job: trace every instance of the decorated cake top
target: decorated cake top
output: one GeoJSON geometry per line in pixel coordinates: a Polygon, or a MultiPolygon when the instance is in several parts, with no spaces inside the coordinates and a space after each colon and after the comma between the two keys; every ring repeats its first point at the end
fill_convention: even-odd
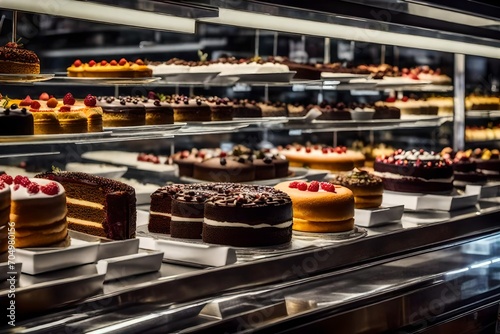
{"type": "Polygon", "coordinates": [[[297,189],[300,191],[319,192],[323,191],[328,192],[335,193],[335,187],[332,183],[326,182],[311,181],[309,184],[307,182],[299,181],[293,181],[289,183],[288,187],[297,189]]]}
{"type": "Polygon", "coordinates": [[[27,50],[23,48],[22,44],[12,42],[8,42],[4,47],[0,47],[0,60],[7,61],[19,62],[36,64],[40,62],[39,58],[33,51],[27,50]]]}
{"type": "Polygon", "coordinates": [[[331,182],[342,185],[347,186],[377,186],[382,184],[382,179],[379,177],[369,173],[369,172],[355,168],[353,172],[347,175],[337,175],[331,182]]]}
{"type": "Polygon", "coordinates": [[[376,158],[376,162],[386,164],[392,165],[407,166],[411,166],[421,168],[434,168],[447,167],[451,165],[451,162],[446,160],[442,158],[440,154],[432,151],[430,152],[420,149],[419,150],[415,149],[407,151],[401,149],[397,149],[392,155],[386,156],[380,156],[376,158]]]}
{"type": "Polygon", "coordinates": [[[35,198],[52,197],[64,194],[65,191],[62,185],[55,181],[40,179],[31,179],[25,176],[18,175],[14,177],[7,174],[0,175],[0,188],[5,187],[5,185],[9,185],[11,189],[11,195],[13,200],[19,200],[35,198]]]}

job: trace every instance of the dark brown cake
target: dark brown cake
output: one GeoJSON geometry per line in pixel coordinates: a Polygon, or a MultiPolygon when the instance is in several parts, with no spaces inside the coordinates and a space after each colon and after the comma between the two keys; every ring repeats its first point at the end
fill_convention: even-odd
{"type": "Polygon", "coordinates": [[[404,151],[400,149],[390,156],[377,157],[374,166],[375,174],[383,179],[384,190],[415,193],[449,193],[453,188],[453,170],[449,162],[446,161],[437,154],[430,153],[423,150],[404,151]]]}
{"type": "Polygon", "coordinates": [[[316,119],[321,120],[351,120],[351,114],[349,110],[345,104],[341,102],[337,103],[333,103],[329,104],[328,102],[324,101],[319,105],[313,106],[308,106],[307,111],[314,107],[321,111],[323,113],[316,119]]]}
{"type": "Polygon", "coordinates": [[[174,112],[172,106],[168,103],[163,101],[163,102],[158,99],[153,99],[143,98],[141,101],[145,108],[146,116],[146,125],[174,124],[174,112]]]}
{"type": "Polygon", "coordinates": [[[56,181],[62,184],[66,191],[68,210],[67,219],[69,228],[81,232],[117,240],[127,239],[135,237],[136,227],[136,198],[134,188],[117,181],[84,173],[74,172],[47,172],[36,175],[37,178],[42,178],[56,181]]]}
{"type": "Polygon", "coordinates": [[[196,162],[194,165],[193,177],[199,180],[203,180],[217,182],[245,182],[255,180],[255,168],[250,160],[240,157],[218,157],[216,158],[207,159],[201,162],[196,162]]]}
{"type": "Polygon", "coordinates": [[[262,112],[261,108],[257,105],[256,101],[240,100],[234,100],[233,103],[233,117],[236,118],[258,118],[262,117],[262,112]]]}
{"type": "Polygon", "coordinates": [[[225,121],[233,119],[233,107],[228,98],[208,97],[205,102],[210,106],[211,112],[211,121],[225,121]]]}
{"type": "Polygon", "coordinates": [[[144,105],[140,102],[139,98],[123,97],[116,99],[113,97],[103,97],[99,96],[97,99],[97,106],[101,107],[103,111],[102,119],[103,121],[103,127],[141,126],[146,124],[146,113],[144,105]]]}
{"type": "Polygon", "coordinates": [[[203,102],[201,98],[191,99],[185,96],[178,96],[173,97],[170,102],[174,110],[174,122],[198,122],[211,121],[212,117],[212,113],[210,108],[207,103],[203,102]]]}
{"type": "Polygon", "coordinates": [[[290,241],[292,234],[292,203],[290,197],[283,192],[270,187],[260,186],[244,186],[235,185],[231,190],[225,189],[207,200],[205,204],[202,238],[203,242],[241,247],[256,247],[282,244],[290,241]]]}
{"type": "Polygon", "coordinates": [[[148,228],[149,232],[157,233],[170,234],[170,230],[172,203],[173,197],[186,185],[180,184],[175,184],[158,188],[151,196],[151,201],[148,228]]]}
{"type": "Polygon", "coordinates": [[[19,135],[34,135],[34,122],[33,115],[24,107],[19,108],[16,104],[12,104],[9,108],[6,109],[0,108],[0,136],[19,135]]]}

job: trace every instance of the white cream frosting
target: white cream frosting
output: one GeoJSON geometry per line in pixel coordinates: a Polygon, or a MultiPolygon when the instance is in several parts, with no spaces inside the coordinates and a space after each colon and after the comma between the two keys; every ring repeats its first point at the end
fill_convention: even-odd
{"type": "Polygon", "coordinates": [[[206,224],[210,226],[223,227],[235,227],[250,228],[254,229],[265,228],[277,228],[279,229],[291,227],[293,222],[292,220],[284,222],[279,224],[273,225],[261,223],[262,224],[251,225],[243,223],[222,221],[218,221],[205,218],[203,221],[205,225],[206,224]]]}
{"type": "Polygon", "coordinates": [[[166,213],[160,212],[150,211],[150,215],[156,215],[168,217],[172,217],[171,213],[166,213]]]}
{"type": "Polygon", "coordinates": [[[171,219],[173,221],[180,221],[197,222],[203,222],[204,218],[203,217],[199,218],[191,218],[185,217],[173,216],[172,214],[171,219]]]}
{"type": "Polygon", "coordinates": [[[39,193],[33,194],[34,193],[29,193],[26,187],[20,185],[16,191],[15,184],[10,185],[11,191],[11,198],[15,201],[31,199],[38,199],[43,198],[60,196],[65,193],[64,187],[60,183],[51,180],[34,178],[30,178],[30,181],[36,183],[40,186],[50,184],[48,183],[55,182],[59,187],[59,192],[55,195],[50,195],[43,193],[40,188],[39,193]]]}

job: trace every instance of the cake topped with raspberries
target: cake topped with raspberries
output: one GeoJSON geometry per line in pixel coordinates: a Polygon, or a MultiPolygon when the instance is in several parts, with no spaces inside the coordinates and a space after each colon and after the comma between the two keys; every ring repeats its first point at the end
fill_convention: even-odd
{"type": "Polygon", "coordinates": [[[383,179],[384,189],[394,191],[416,193],[449,193],[453,188],[453,169],[450,162],[441,157],[440,153],[428,152],[422,149],[418,150],[414,149],[409,152],[398,148],[392,155],[377,157],[374,164],[375,174],[383,179]]]}
{"type": "Polygon", "coordinates": [[[278,146],[278,152],[287,158],[290,162],[290,166],[301,167],[306,167],[314,169],[324,169],[332,171],[349,171],[356,167],[360,167],[364,165],[365,157],[361,152],[350,150],[343,146],[334,147],[322,145],[303,145],[298,144],[294,145],[288,145],[284,148],[278,146]]]}
{"type": "Polygon", "coordinates": [[[293,230],[307,232],[316,232],[320,233],[349,231],[354,228],[354,196],[351,190],[342,186],[336,186],[331,183],[314,181],[309,182],[297,181],[288,181],[277,184],[275,188],[288,194],[292,200],[293,206],[293,230]]]}
{"type": "Polygon", "coordinates": [[[143,78],[152,77],[152,71],[140,58],[133,62],[126,59],[122,57],[119,61],[113,60],[109,62],[105,60],[98,62],[91,60],[87,63],[83,63],[80,59],[75,60],[71,66],[67,68],[67,73],[69,77],[87,77],[122,78],[143,78]]]}
{"type": "Polygon", "coordinates": [[[4,47],[0,47],[0,73],[13,74],[40,74],[40,61],[37,55],[32,51],[23,48],[22,44],[12,42],[8,42],[4,47]]]}

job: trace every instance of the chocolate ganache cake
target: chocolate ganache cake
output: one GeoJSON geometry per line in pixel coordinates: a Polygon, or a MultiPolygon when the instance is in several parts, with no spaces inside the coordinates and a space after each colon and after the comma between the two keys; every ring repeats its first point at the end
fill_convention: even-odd
{"type": "Polygon", "coordinates": [[[149,220],[148,227],[149,232],[166,234],[170,234],[170,227],[172,212],[172,200],[177,193],[186,186],[182,184],[174,184],[159,188],[150,195],[151,199],[149,220]]]}
{"type": "Polygon", "coordinates": [[[230,187],[218,187],[216,195],[209,198],[205,204],[202,238],[203,242],[241,247],[254,247],[274,245],[286,243],[291,240],[293,218],[291,198],[285,193],[271,187],[251,185],[234,185],[230,187]]]}
{"type": "Polygon", "coordinates": [[[28,111],[25,107],[18,107],[17,104],[13,104],[6,109],[0,108],[0,136],[13,135],[34,135],[34,121],[32,113],[28,111]]]}
{"type": "Polygon", "coordinates": [[[123,97],[116,99],[113,97],[97,97],[97,106],[101,107],[103,112],[102,118],[104,127],[142,126],[146,124],[146,113],[145,106],[141,104],[139,98],[123,97]]]}
{"type": "Polygon", "coordinates": [[[414,193],[449,193],[453,188],[453,169],[448,161],[444,160],[440,155],[432,152],[430,153],[423,150],[416,150],[406,151],[399,149],[393,155],[377,157],[374,166],[375,174],[383,179],[384,190],[414,193]]]}

